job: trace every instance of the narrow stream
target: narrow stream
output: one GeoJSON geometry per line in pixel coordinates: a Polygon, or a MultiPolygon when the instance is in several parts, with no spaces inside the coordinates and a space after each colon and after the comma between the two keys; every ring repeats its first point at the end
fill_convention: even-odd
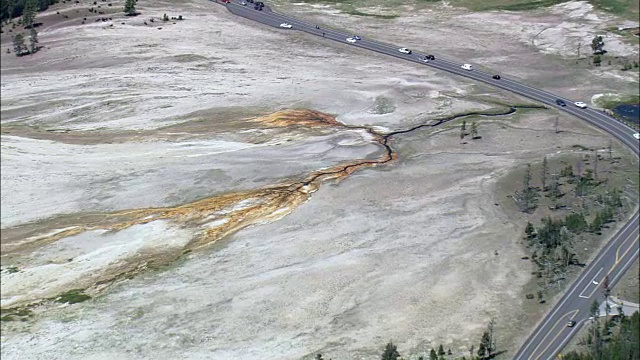
{"type": "Polygon", "coordinates": [[[432,123],[433,120],[428,121],[432,124],[426,123],[414,126],[404,130],[398,130],[387,133],[381,133],[377,132],[372,128],[364,126],[354,126],[344,125],[345,128],[352,129],[361,129],[366,131],[378,139],[378,141],[386,150],[386,156],[377,160],[366,160],[353,164],[344,165],[341,169],[315,173],[308,179],[300,183],[296,190],[309,185],[321,177],[329,175],[336,175],[342,173],[348,174],[349,170],[365,166],[384,164],[393,160],[397,157],[397,152],[388,144],[394,135],[405,134],[427,127],[436,127],[448,122],[464,117],[475,116],[493,117],[509,115],[514,113],[519,109],[546,109],[546,106],[536,105],[520,105],[518,106],[512,106],[507,110],[501,113],[489,112],[472,112],[454,115],[446,118],[438,119],[432,123]]]}

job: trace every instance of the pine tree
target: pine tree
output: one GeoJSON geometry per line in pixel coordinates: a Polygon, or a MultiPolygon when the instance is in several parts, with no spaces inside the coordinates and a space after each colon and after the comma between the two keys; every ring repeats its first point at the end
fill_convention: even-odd
{"type": "Polygon", "coordinates": [[[431,349],[430,354],[430,360],[438,360],[438,356],[435,350],[436,349],[431,349]]]}
{"type": "Polygon", "coordinates": [[[26,49],[26,47],[24,37],[21,33],[19,33],[14,36],[13,41],[14,52],[17,56],[21,56],[26,49]]]}
{"type": "Polygon", "coordinates": [[[442,356],[446,354],[442,345],[443,344],[440,344],[438,350],[438,355],[442,356]]]}
{"type": "MultiPolygon", "coordinates": [[[[485,342],[481,342],[478,349],[477,353],[480,358],[482,359],[485,357],[486,353],[486,347],[484,343],[485,342]]],[[[484,340],[484,335],[483,338],[484,340]]]]}
{"type": "Polygon", "coordinates": [[[462,131],[465,131],[466,129],[466,120],[463,120],[462,125],[462,131]]]}
{"type": "Polygon", "coordinates": [[[594,167],[593,171],[593,175],[594,181],[598,182],[597,181],[597,174],[598,158],[598,154],[597,150],[595,150],[594,167]]]}
{"type": "Polygon", "coordinates": [[[38,45],[37,47],[38,41],[37,32],[35,28],[33,26],[30,31],[30,51],[32,54],[36,52],[38,49],[38,45]]]}
{"type": "Polygon", "coordinates": [[[527,224],[525,230],[525,234],[526,234],[528,239],[531,239],[535,230],[533,226],[530,222],[527,222],[527,224]]]}
{"type": "Polygon", "coordinates": [[[25,28],[32,28],[35,22],[36,14],[38,10],[39,6],[38,5],[37,0],[27,0],[23,12],[22,23],[25,28]]]}
{"type": "Polygon", "coordinates": [[[548,165],[546,155],[543,159],[542,165],[541,178],[542,186],[542,190],[545,191],[546,187],[546,181],[547,177],[548,165]]]}
{"type": "Polygon", "coordinates": [[[494,344],[494,322],[493,317],[490,321],[488,325],[487,331],[489,334],[488,340],[486,345],[488,356],[491,357],[493,352],[496,350],[494,344]]]}
{"type": "Polygon", "coordinates": [[[128,16],[132,16],[137,15],[137,13],[135,8],[136,2],[136,0],[127,0],[125,1],[124,10],[124,14],[125,12],[128,16]]]}
{"type": "Polygon", "coordinates": [[[478,138],[478,131],[476,122],[472,122],[471,127],[471,131],[472,139],[474,139],[478,138]]]}
{"type": "Polygon", "coordinates": [[[399,352],[397,350],[397,346],[395,346],[391,341],[386,345],[385,350],[382,356],[382,360],[397,360],[400,356],[399,352]]]}
{"type": "Polygon", "coordinates": [[[554,207],[556,206],[557,200],[560,196],[561,194],[560,190],[559,177],[556,175],[552,175],[551,183],[550,188],[550,194],[554,207]]]}
{"type": "Polygon", "coordinates": [[[605,44],[602,36],[595,36],[593,40],[592,39],[591,47],[594,55],[595,54],[600,54],[605,53],[603,49],[605,44]]]}

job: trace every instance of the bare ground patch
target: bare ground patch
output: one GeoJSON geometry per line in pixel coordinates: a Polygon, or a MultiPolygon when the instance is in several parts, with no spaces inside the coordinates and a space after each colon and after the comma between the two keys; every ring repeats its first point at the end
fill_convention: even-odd
{"type": "MultiPolygon", "coordinates": [[[[135,209],[116,219],[136,223],[116,229],[90,229],[82,234],[49,234],[50,243],[24,248],[24,262],[3,252],[3,266],[14,280],[29,273],[37,284],[48,282],[46,273],[28,270],[30,266],[95,279],[102,275],[94,265],[133,255],[139,265],[162,250],[182,260],[157,272],[147,270],[115,284],[102,296],[70,306],[53,307],[28,322],[3,322],[2,355],[9,358],[64,357],[68,358],[160,356],[202,358],[220,357],[303,358],[322,351],[326,358],[376,358],[391,337],[404,354],[419,354],[440,343],[462,355],[477,341],[490,316],[496,318],[500,344],[512,350],[531,328],[514,324],[514,318],[531,325],[540,315],[541,307],[521,312],[532,276],[520,243],[522,230],[507,206],[500,206],[498,180],[520,165],[554,153],[573,153],[576,142],[590,148],[607,146],[606,136],[562,115],[562,133],[554,134],[554,110],[520,112],[499,118],[469,117],[479,123],[480,139],[459,141],[459,122],[395,137],[390,144],[398,150],[398,162],[358,172],[336,169],[340,181],[320,188],[307,202],[307,193],[295,198],[295,210],[287,206],[269,208],[270,217],[256,221],[212,247],[184,254],[184,245],[194,240],[189,226],[225,227],[224,218],[207,218],[191,205],[212,206],[211,194],[227,195],[303,178],[303,174],[354,159],[378,159],[380,148],[366,131],[332,132],[304,124],[283,126],[278,118],[263,124],[249,119],[286,108],[308,108],[332,114],[343,124],[370,126],[381,132],[408,128],[448,114],[492,109],[496,103],[521,103],[522,99],[410,64],[388,63],[388,59],[304,35],[275,31],[235,17],[207,1],[188,2],[160,2],[140,7],[143,16],[81,26],[80,18],[45,24],[40,33],[44,51],[20,60],[2,53],[2,173],[15,179],[10,192],[3,177],[3,240],[20,241],[39,234],[42,228],[73,232],[73,223],[96,223],[121,209],[135,209]],[[143,23],[164,13],[185,15],[185,21],[158,26],[143,23]],[[261,39],[255,46],[241,46],[248,39],[261,39]],[[7,218],[19,225],[7,231],[7,218]],[[238,147],[252,147],[239,157],[238,147]],[[32,222],[34,214],[48,220],[32,222]]],[[[494,59],[493,70],[516,62],[509,72],[575,97],[591,95],[603,86],[600,79],[585,79],[580,69],[567,70],[564,60],[532,52],[529,35],[512,40],[485,19],[445,8],[419,13],[432,19],[401,17],[394,20],[367,17],[367,21],[291,7],[290,11],[397,43],[393,30],[401,30],[407,46],[433,48],[461,59],[494,59]],[[479,44],[487,51],[471,54],[466,44],[479,44]],[[469,39],[465,27],[479,28],[479,37],[469,39]]],[[[637,80],[618,73],[606,86],[629,90],[637,80]]],[[[261,206],[241,200],[230,205],[231,212],[259,211],[261,206]]],[[[518,24],[519,13],[498,16],[500,26],[518,24]]],[[[125,274],[130,262],[117,263],[125,274]]]]}

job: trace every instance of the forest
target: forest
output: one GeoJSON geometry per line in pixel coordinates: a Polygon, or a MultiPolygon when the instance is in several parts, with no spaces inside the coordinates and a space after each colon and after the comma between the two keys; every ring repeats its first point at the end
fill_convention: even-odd
{"type": "Polygon", "coordinates": [[[28,3],[30,2],[34,2],[39,11],[46,10],[49,6],[58,2],[58,0],[3,0],[0,4],[0,9],[3,22],[10,19],[22,16],[23,11],[28,3]]]}

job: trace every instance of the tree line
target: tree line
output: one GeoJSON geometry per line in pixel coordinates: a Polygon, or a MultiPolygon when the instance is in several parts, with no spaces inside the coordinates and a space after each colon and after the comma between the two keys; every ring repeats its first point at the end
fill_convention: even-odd
{"type": "Polygon", "coordinates": [[[3,0],[0,4],[1,21],[3,21],[22,16],[27,6],[30,2],[34,4],[36,8],[35,11],[42,11],[47,9],[51,5],[59,2],[59,0],[3,0]]]}
{"type": "MultiPolygon", "coordinates": [[[[640,314],[636,311],[631,316],[627,316],[620,312],[617,318],[618,324],[611,332],[607,324],[602,330],[597,320],[592,325],[587,340],[588,349],[585,351],[572,351],[562,356],[562,360],[603,360],[607,359],[622,360],[636,360],[640,359],[640,314]]],[[[592,305],[592,315],[595,309],[592,305]]],[[[597,302],[595,308],[597,316],[597,302]]]]}
{"type": "MultiPolygon", "coordinates": [[[[497,348],[494,332],[495,321],[491,319],[486,329],[483,333],[477,349],[473,344],[469,349],[469,359],[465,356],[454,358],[450,348],[445,351],[444,347],[441,343],[437,348],[431,348],[427,359],[423,354],[417,357],[418,360],[451,360],[455,359],[464,360],[485,360],[492,359],[500,353],[497,348]]],[[[403,358],[395,345],[391,341],[386,344],[384,351],[381,356],[381,360],[403,360],[403,358]]],[[[318,353],[315,357],[315,360],[325,360],[322,354],[318,353]]]]}

